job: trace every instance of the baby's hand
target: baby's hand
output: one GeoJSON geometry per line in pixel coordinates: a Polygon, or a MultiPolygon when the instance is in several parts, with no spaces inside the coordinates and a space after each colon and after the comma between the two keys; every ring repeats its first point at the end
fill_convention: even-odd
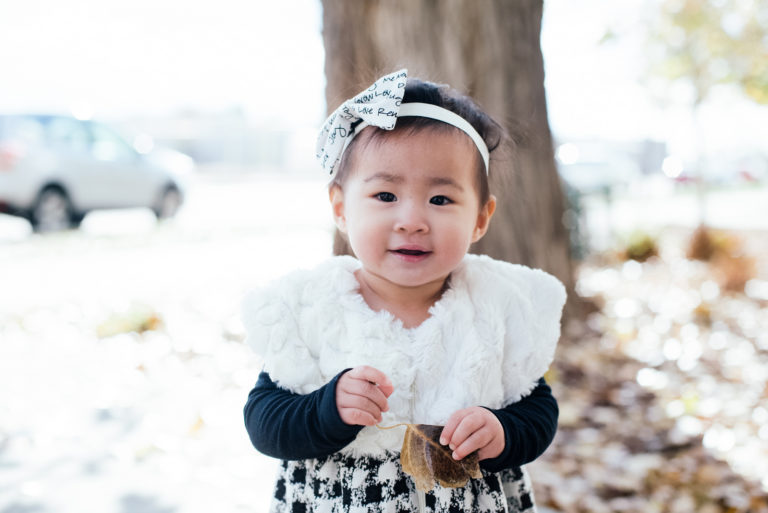
{"type": "Polygon", "coordinates": [[[448,421],[440,436],[440,443],[449,446],[453,452],[454,459],[459,460],[478,449],[478,460],[498,457],[503,451],[505,447],[505,435],[502,425],[496,416],[486,408],[478,407],[472,407],[454,412],[448,421]]]}
{"type": "Polygon", "coordinates": [[[388,410],[387,398],[393,393],[393,387],[388,377],[377,369],[367,366],[360,366],[352,369],[341,376],[337,382],[335,398],[338,411],[342,421],[349,425],[357,425],[372,426],[382,421],[382,413],[388,410]]]}

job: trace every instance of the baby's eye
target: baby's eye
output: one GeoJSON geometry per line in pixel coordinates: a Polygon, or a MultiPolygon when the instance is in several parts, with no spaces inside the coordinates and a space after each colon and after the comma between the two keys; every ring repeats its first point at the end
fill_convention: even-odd
{"type": "Polygon", "coordinates": [[[442,195],[438,195],[431,198],[430,199],[430,203],[436,205],[441,206],[446,205],[452,203],[452,199],[451,201],[448,197],[442,195]]]}
{"type": "Polygon", "coordinates": [[[393,202],[397,199],[396,198],[394,194],[389,192],[379,192],[381,193],[377,193],[374,197],[381,201],[386,202],[393,202]]]}

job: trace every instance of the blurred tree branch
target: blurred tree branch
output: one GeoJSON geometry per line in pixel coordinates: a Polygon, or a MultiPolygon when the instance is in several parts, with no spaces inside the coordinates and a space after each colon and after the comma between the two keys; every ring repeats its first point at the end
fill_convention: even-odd
{"type": "Polygon", "coordinates": [[[668,85],[681,80],[691,84],[694,94],[692,100],[694,110],[706,99],[715,85],[734,85],[753,101],[768,105],[768,2],[760,2],[736,0],[662,0],[659,12],[648,32],[649,58],[647,72],[650,78],[657,79],[668,85]]]}
{"type": "Polygon", "coordinates": [[[689,105],[695,141],[695,170],[697,174],[696,186],[700,225],[706,224],[706,193],[703,172],[706,143],[699,117],[700,107],[710,96],[715,86],[732,86],[757,103],[768,104],[768,2],[757,2],[746,0],[661,0],[658,11],[648,27],[645,77],[651,91],[664,98],[669,97],[669,88],[682,82],[690,87],[689,105]]]}

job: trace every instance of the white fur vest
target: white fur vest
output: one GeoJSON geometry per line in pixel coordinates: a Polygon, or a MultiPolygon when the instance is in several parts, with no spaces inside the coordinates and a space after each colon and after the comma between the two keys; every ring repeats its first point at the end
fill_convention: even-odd
{"type": "MultiPolygon", "coordinates": [[[[361,264],[353,257],[333,257],[311,271],[296,271],[261,289],[249,293],[243,303],[243,318],[248,344],[264,359],[264,369],[280,387],[299,393],[309,393],[324,385],[342,370],[360,365],[373,366],[388,375],[395,388],[381,424],[389,425],[401,422],[444,425],[454,411],[476,405],[497,408],[519,400],[530,392],[551,363],[560,333],[560,317],[566,296],[564,287],[556,278],[542,271],[495,260],[485,256],[467,255],[450,277],[450,286],[430,310],[430,317],[417,327],[409,329],[387,311],[374,312],[359,294],[359,284],[354,274],[361,264]]],[[[402,440],[402,430],[382,430],[367,426],[344,451],[356,455],[380,455],[387,450],[399,451],[402,440]]]]}

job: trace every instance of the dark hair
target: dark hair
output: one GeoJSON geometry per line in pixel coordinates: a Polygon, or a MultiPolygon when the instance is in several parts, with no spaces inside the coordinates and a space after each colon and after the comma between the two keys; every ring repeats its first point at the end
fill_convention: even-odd
{"type": "MultiPolygon", "coordinates": [[[[490,153],[497,149],[505,137],[504,129],[478,106],[471,98],[445,85],[441,85],[415,78],[408,78],[403,97],[402,103],[428,103],[444,108],[457,114],[470,123],[484,140],[490,153]]],[[[443,122],[429,118],[419,117],[398,117],[395,129],[390,131],[378,129],[370,132],[368,138],[356,137],[352,140],[342,156],[339,168],[331,183],[342,186],[349,172],[355,151],[359,145],[384,138],[393,133],[408,132],[412,133],[423,130],[448,131],[460,129],[443,122]]],[[[476,153],[476,184],[481,206],[486,204],[490,196],[489,180],[482,157],[478,149],[476,153]]]]}

